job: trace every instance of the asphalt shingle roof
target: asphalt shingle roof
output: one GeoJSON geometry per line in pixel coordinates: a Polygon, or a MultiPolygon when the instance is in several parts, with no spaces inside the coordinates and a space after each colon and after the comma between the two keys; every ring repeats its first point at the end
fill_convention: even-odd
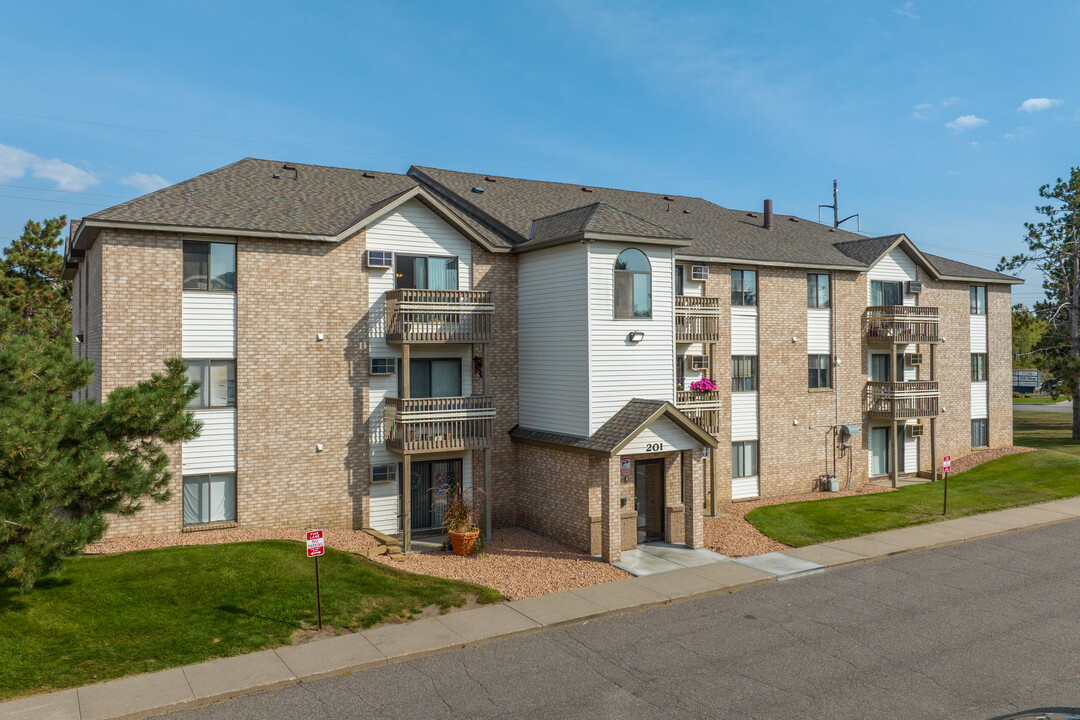
{"type": "Polygon", "coordinates": [[[956,277],[968,279],[981,279],[995,281],[1018,281],[1015,277],[935,255],[924,253],[924,255],[943,276],[956,277]]]}
{"type": "Polygon", "coordinates": [[[903,234],[896,234],[887,236],[864,238],[835,243],[835,247],[846,255],[866,265],[872,265],[878,260],[901,238],[903,234]]]}
{"type": "Polygon", "coordinates": [[[603,202],[597,202],[569,210],[535,220],[531,229],[532,237],[520,245],[535,244],[588,232],[655,238],[684,239],[670,231],[603,202]]]}
{"type": "Polygon", "coordinates": [[[511,437],[538,442],[560,445],[573,450],[596,454],[611,455],[652,417],[666,406],[676,413],[677,409],[666,401],[634,398],[625,405],[589,437],[584,437],[519,427],[513,428],[510,432],[511,437]]]}
{"type": "Polygon", "coordinates": [[[491,176],[414,166],[409,172],[501,234],[508,243],[516,246],[527,242],[533,220],[580,208],[584,201],[601,202],[665,229],[674,236],[691,239],[681,254],[758,262],[767,261],[815,266],[824,265],[862,269],[863,265],[832,246],[837,240],[858,239],[862,236],[785,215],[774,215],[773,229],[763,229],[761,213],[731,210],[699,198],[604,188],[495,176],[491,176]],[[483,187],[484,193],[472,193],[472,187],[483,187]]]}

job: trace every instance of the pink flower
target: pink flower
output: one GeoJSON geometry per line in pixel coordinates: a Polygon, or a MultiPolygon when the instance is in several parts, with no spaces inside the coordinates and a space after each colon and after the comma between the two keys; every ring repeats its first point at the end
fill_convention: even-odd
{"type": "Polygon", "coordinates": [[[690,387],[693,391],[701,393],[714,391],[718,389],[714,382],[707,378],[703,378],[690,384],[690,387]]]}

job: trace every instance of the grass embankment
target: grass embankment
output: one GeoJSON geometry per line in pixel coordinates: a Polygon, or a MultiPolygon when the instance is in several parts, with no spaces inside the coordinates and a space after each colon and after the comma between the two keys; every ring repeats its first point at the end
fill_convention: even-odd
{"type": "MultiPolygon", "coordinates": [[[[13,584],[0,585],[0,698],[82,685],[131,674],[154,671],[288,644],[295,630],[315,627],[314,562],[306,557],[302,544],[284,541],[263,541],[225,545],[162,549],[103,556],[72,558],[60,576],[42,581],[29,594],[19,594],[13,584]]],[[[444,608],[463,605],[473,595],[482,603],[502,599],[496,591],[467,583],[405,573],[359,557],[328,549],[319,562],[324,626],[357,631],[385,621],[405,620],[432,604],[444,608]]]]}
{"type": "Polygon", "coordinates": [[[1071,415],[1039,412],[1016,412],[1014,416],[1014,444],[1042,448],[1039,452],[1008,456],[987,462],[949,480],[948,517],[941,515],[944,483],[914,485],[887,493],[766,506],[751,511],[746,518],[762,533],[780,542],[796,547],[915,525],[1080,495],[1080,444],[1070,439],[1071,415]]]}

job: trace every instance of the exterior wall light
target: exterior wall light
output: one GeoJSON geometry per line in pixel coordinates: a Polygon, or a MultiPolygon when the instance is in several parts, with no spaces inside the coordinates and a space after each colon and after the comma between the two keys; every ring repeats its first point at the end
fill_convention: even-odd
{"type": "Polygon", "coordinates": [[[633,343],[637,343],[643,340],[645,335],[643,331],[633,331],[628,334],[627,338],[628,342],[633,343]]]}

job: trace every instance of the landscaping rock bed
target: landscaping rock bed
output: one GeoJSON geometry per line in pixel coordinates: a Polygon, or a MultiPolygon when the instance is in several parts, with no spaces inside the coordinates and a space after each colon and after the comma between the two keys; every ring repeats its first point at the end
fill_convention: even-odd
{"type": "Polygon", "coordinates": [[[520,527],[494,530],[492,541],[486,545],[481,553],[471,557],[459,557],[445,551],[411,553],[407,555],[381,556],[372,558],[377,562],[412,572],[475,583],[492,588],[514,600],[526,598],[628,578],[629,574],[573,548],[520,527]]]}

